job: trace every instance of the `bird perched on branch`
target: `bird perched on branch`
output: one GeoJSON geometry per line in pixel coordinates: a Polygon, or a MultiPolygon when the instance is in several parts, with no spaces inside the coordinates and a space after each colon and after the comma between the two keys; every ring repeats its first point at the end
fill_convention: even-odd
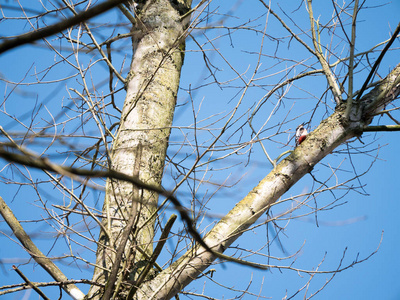
{"type": "Polygon", "coordinates": [[[300,124],[296,129],[295,139],[296,147],[298,146],[305,140],[308,133],[306,129],[307,128],[304,128],[303,124],[300,124]]]}

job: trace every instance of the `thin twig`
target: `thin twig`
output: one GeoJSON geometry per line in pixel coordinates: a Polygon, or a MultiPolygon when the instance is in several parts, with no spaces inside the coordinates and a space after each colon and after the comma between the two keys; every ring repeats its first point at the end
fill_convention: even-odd
{"type": "Polygon", "coordinates": [[[352,19],[352,29],[350,47],[349,67],[348,74],[349,78],[348,85],[348,92],[347,105],[345,115],[347,119],[349,115],[351,110],[353,94],[353,84],[354,56],[355,43],[356,35],[356,22],[358,10],[358,0],[355,0],[352,19]]]}
{"type": "Polygon", "coordinates": [[[319,50],[319,45],[317,41],[316,32],[314,24],[315,20],[313,15],[312,4],[312,0],[307,0],[312,35],[312,39],[314,46],[315,52],[314,52],[318,59],[321,65],[328,83],[328,84],[332,91],[336,104],[338,105],[341,103],[342,99],[340,89],[332,72],[326,59],[323,55],[319,50]]]}
{"type": "Polygon", "coordinates": [[[14,265],[13,264],[13,268],[22,279],[34,290],[44,299],[47,300],[51,300],[36,286],[14,265]]]}

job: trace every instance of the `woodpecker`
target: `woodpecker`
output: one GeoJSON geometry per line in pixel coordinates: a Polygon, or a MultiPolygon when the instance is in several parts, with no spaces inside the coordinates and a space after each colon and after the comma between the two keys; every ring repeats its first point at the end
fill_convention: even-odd
{"type": "Polygon", "coordinates": [[[306,129],[304,128],[303,124],[300,124],[296,129],[295,139],[296,147],[298,146],[305,140],[308,133],[306,129]]]}

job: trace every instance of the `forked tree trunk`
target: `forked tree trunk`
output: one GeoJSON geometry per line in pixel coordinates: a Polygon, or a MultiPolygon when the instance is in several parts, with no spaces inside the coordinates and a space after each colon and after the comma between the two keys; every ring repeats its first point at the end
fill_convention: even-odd
{"type": "MultiPolygon", "coordinates": [[[[188,12],[192,1],[149,0],[138,14],[132,33],[134,53],[126,87],[127,91],[118,132],[113,144],[111,159],[111,168],[129,175],[138,176],[143,182],[159,186],[161,182],[168,143],[176,101],[182,64],[185,39],[184,32],[185,26],[182,15],[188,12]]],[[[104,229],[100,234],[93,280],[103,284],[109,284],[111,268],[117,263],[119,267],[116,281],[125,280],[132,281],[136,279],[139,273],[139,268],[145,265],[153,250],[154,224],[158,195],[119,180],[108,180],[106,186],[106,194],[102,213],[107,216],[103,221],[104,229]],[[122,255],[118,258],[118,249],[126,240],[126,244],[122,246],[122,255]],[[124,239],[124,233],[129,233],[129,237],[124,239]]],[[[92,299],[103,299],[105,290],[93,285],[88,296],[92,299]]],[[[123,286],[118,294],[127,296],[123,286]]]]}
{"type": "MultiPolygon", "coordinates": [[[[184,32],[185,24],[181,17],[188,11],[192,1],[148,0],[138,18],[133,32],[134,56],[127,82],[127,94],[121,118],[120,127],[113,145],[111,160],[111,167],[115,170],[137,176],[146,183],[160,186],[178,89],[180,73],[183,62],[184,32]]],[[[215,251],[223,252],[275,202],[294,184],[335,148],[350,138],[361,134],[365,125],[369,124],[374,113],[397,96],[400,91],[400,68],[398,65],[379,85],[358,103],[354,103],[350,115],[350,122],[345,116],[345,104],[338,108],[334,114],[324,121],[320,125],[290,156],[285,159],[268,175],[213,228],[204,239],[207,245],[215,251]]],[[[118,180],[108,180],[106,188],[106,196],[102,212],[107,216],[103,223],[105,230],[101,231],[93,280],[106,285],[105,291],[112,294],[104,297],[104,289],[93,286],[88,295],[90,299],[108,299],[115,293],[115,299],[125,298],[130,286],[118,285],[123,281],[134,281],[151,255],[154,232],[154,214],[157,204],[157,195],[118,180]],[[115,286],[120,286],[119,290],[115,291],[115,286]]],[[[173,264],[155,277],[139,286],[134,299],[170,299],[192,281],[216,259],[215,255],[200,247],[191,249],[173,264]]]]}

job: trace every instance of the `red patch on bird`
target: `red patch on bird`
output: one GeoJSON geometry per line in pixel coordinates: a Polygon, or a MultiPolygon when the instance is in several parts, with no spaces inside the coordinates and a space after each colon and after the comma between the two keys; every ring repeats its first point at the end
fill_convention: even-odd
{"type": "Polygon", "coordinates": [[[303,135],[299,137],[298,140],[298,145],[299,145],[306,139],[306,135],[303,135]]]}

